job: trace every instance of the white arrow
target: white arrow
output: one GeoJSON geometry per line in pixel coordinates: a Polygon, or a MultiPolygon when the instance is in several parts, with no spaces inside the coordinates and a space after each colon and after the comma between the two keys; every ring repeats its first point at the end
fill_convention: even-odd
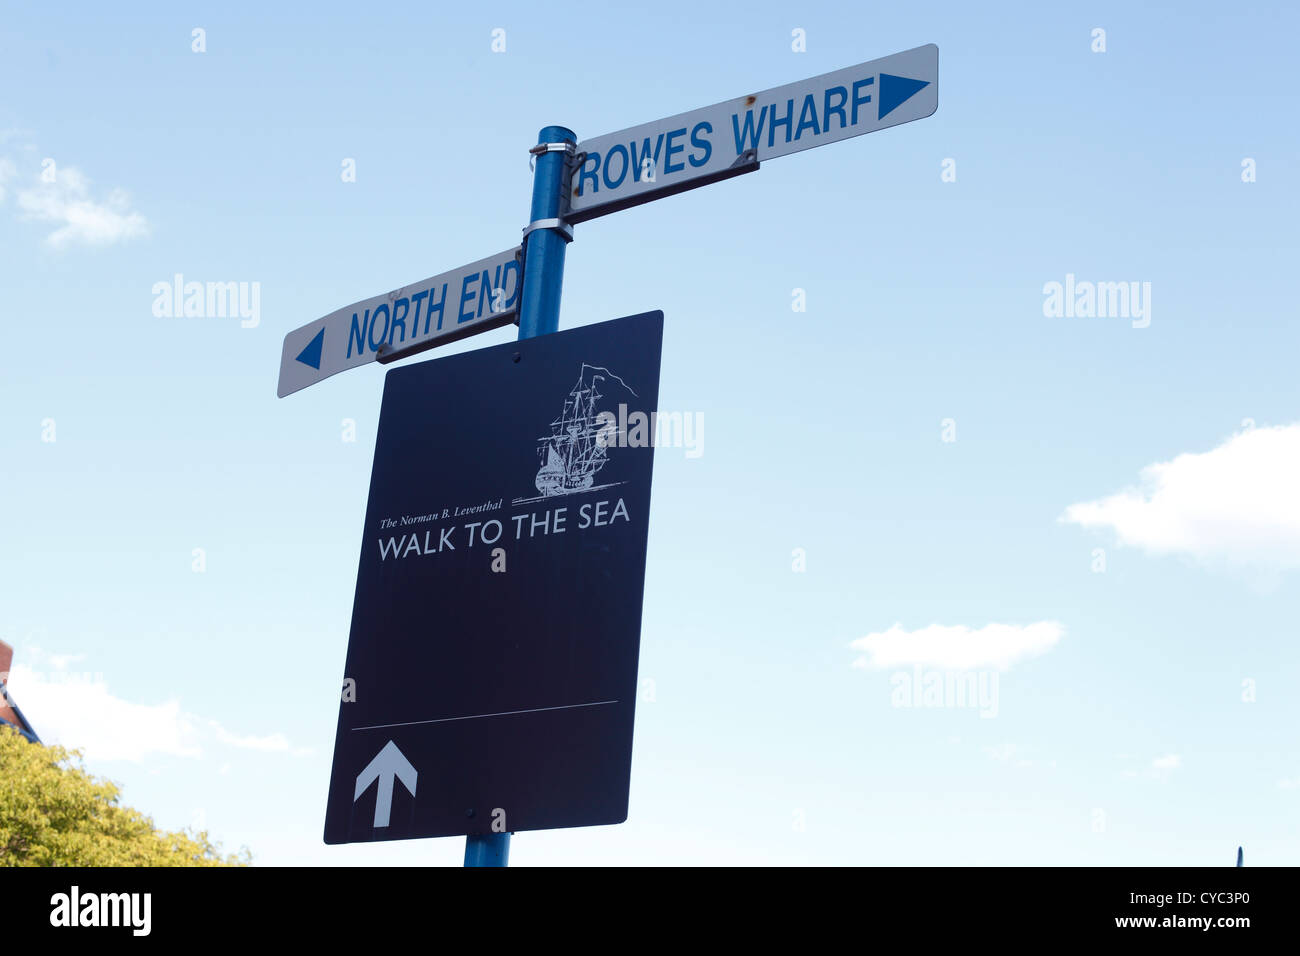
{"type": "Polygon", "coordinates": [[[391,739],[357,777],[354,798],[354,803],[373,782],[378,781],[374,820],[374,828],[384,828],[389,825],[394,777],[398,777],[414,798],[416,792],[417,772],[391,739]]]}

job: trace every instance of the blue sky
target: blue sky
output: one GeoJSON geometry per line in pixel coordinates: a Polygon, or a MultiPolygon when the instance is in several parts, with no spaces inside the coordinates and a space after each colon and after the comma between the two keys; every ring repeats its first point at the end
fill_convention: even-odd
{"type": "MultiPolygon", "coordinates": [[[[528,148],[548,123],[590,137],[931,42],[940,47],[940,106],[932,118],[764,164],[760,172],[580,225],[568,253],[562,328],[660,308],[666,316],[660,407],[702,417],[703,455],[657,452],[640,669],[656,698],[638,706],[629,822],[617,827],[517,835],[512,863],[1216,864],[1245,844],[1248,863],[1292,864],[1300,857],[1296,573],[1300,565],[1300,421],[1295,383],[1299,137],[1294,124],[1294,9],[1203,4],[814,5],[762,2],[611,9],[322,4],[306,14],[240,4],[58,12],[10,8],[0,45],[0,279],[6,347],[0,350],[0,637],[17,647],[11,689],[40,733],[74,747],[163,826],[202,825],[264,864],[459,863],[462,840],[325,848],[320,835],[383,370],[366,366],[279,401],[274,389],[283,334],[341,306],[510,247],[528,217],[528,148]],[[259,283],[259,319],[156,317],[152,287],[180,273],[188,280],[259,283]],[[1045,315],[1045,285],[1077,281],[1150,283],[1150,322],[1045,315]],[[998,683],[996,717],[969,707],[895,707],[899,675],[950,671],[968,662],[998,683]]],[[[510,340],[505,328],[447,347],[447,354],[510,340]]]]}

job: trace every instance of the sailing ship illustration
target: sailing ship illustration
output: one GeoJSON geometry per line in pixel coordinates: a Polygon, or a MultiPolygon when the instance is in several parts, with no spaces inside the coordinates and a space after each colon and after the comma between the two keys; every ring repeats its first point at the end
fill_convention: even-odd
{"type": "Polygon", "coordinates": [[[551,424],[551,434],[539,439],[538,453],[541,464],[534,480],[537,488],[543,497],[566,494],[591,488],[597,474],[608,462],[606,442],[600,438],[601,427],[597,420],[597,403],[603,396],[597,385],[606,379],[607,369],[583,364],[577,382],[565,400],[562,412],[551,424]]]}

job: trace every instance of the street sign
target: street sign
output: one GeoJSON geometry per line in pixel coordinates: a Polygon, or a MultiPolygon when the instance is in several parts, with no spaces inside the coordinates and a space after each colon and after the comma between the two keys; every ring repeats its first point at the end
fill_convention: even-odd
{"type": "Polygon", "coordinates": [[[931,116],[937,108],[938,47],[930,44],[876,60],[585,141],[577,147],[578,162],[569,191],[568,223],[580,222],[757,169],[759,162],[931,116]]]}
{"type": "Polygon", "coordinates": [[[622,823],[627,809],[663,315],[651,312],[394,369],[386,375],[348,649],[324,832],[328,844],[622,823]]]}
{"type": "Polygon", "coordinates": [[[519,318],[519,342],[393,371],[386,377],[323,834],[327,844],[466,834],[466,866],[506,866],[513,831],[617,823],[626,820],[663,313],[647,313],[562,333],[556,331],[569,225],[755,170],[762,161],[931,116],[937,108],[938,50],[933,44],[583,142],[562,125],[539,131],[531,208],[522,246],[394,292],[350,305],[285,336],[278,393],[282,397],[358,364],[390,361],[519,318]]]}
{"type": "Polygon", "coordinates": [[[448,272],[345,307],[285,335],[277,393],[280,398],[348,369],[375,361],[386,362],[416,354],[423,350],[511,323],[517,313],[521,287],[520,247],[517,247],[448,272]]]}

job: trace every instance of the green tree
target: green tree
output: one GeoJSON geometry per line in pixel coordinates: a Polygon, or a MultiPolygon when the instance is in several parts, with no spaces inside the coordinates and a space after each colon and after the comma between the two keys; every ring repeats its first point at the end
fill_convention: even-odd
{"type": "Polygon", "coordinates": [[[85,770],[80,752],[30,743],[10,727],[0,725],[0,865],[17,866],[219,866],[246,865],[250,859],[247,849],[236,855],[222,855],[220,846],[211,842],[206,832],[156,830],[151,819],[136,810],[119,805],[119,788],[111,782],[94,777],[85,770]]]}

